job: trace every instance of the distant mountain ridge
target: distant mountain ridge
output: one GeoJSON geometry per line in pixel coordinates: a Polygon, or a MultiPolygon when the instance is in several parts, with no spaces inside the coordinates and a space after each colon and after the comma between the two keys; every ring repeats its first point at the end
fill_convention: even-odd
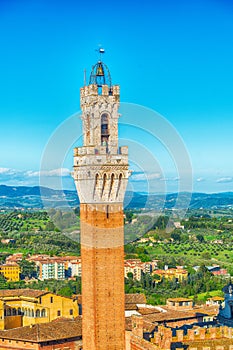
{"type": "MultiPolygon", "coordinates": [[[[160,194],[151,194],[131,192],[126,192],[125,201],[125,206],[131,208],[145,208],[160,209],[164,207],[169,209],[174,207],[176,205],[177,197],[179,197],[179,208],[182,209],[187,207],[187,203],[189,203],[189,208],[197,209],[201,208],[205,209],[209,209],[229,207],[233,207],[233,192],[228,192],[208,194],[204,193],[192,193],[190,198],[190,193],[182,192],[184,193],[173,193],[164,195],[160,194]]],[[[71,207],[75,207],[79,205],[78,197],[76,191],[70,190],[56,190],[49,188],[37,186],[32,187],[24,186],[14,186],[0,185],[0,208],[34,208],[60,207],[60,208],[69,206],[71,207]]]]}

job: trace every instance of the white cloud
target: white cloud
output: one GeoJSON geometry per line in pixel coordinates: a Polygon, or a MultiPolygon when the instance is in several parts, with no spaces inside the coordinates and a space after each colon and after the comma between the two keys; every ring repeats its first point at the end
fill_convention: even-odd
{"type": "Polygon", "coordinates": [[[59,168],[57,169],[46,170],[38,171],[27,171],[26,174],[29,177],[41,177],[39,176],[48,177],[65,177],[70,176],[70,170],[66,168],[59,168]]]}
{"type": "Polygon", "coordinates": [[[160,180],[165,182],[169,182],[167,181],[172,182],[176,182],[180,180],[180,178],[178,177],[171,177],[169,178],[161,178],[160,180]]]}
{"type": "Polygon", "coordinates": [[[136,173],[132,173],[131,180],[134,181],[142,181],[159,180],[161,178],[161,174],[159,173],[148,173],[138,172],[134,172],[136,173]]]}
{"type": "Polygon", "coordinates": [[[205,181],[205,178],[200,177],[196,179],[197,182],[201,182],[205,181]]]}
{"type": "Polygon", "coordinates": [[[16,173],[18,172],[14,169],[6,168],[0,168],[0,175],[12,175],[16,173]]]}
{"type": "Polygon", "coordinates": [[[215,181],[218,183],[228,183],[233,182],[233,177],[223,177],[218,179],[215,181]]]}
{"type": "Polygon", "coordinates": [[[9,168],[0,168],[0,184],[11,186],[38,186],[40,181],[39,180],[43,178],[43,182],[51,182],[50,185],[52,188],[55,183],[55,180],[59,181],[62,177],[63,181],[67,179],[71,179],[70,170],[66,168],[53,169],[44,171],[38,171],[30,170],[26,171],[13,169],[9,168]]]}

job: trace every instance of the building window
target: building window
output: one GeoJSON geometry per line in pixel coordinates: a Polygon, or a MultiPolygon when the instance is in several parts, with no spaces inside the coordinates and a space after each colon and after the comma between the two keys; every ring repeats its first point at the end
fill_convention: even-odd
{"type": "Polygon", "coordinates": [[[41,317],[46,317],[46,310],[44,309],[42,309],[41,313],[41,317]]]}
{"type": "Polygon", "coordinates": [[[57,312],[57,316],[61,316],[61,311],[59,309],[57,312]]]}
{"type": "Polygon", "coordinates": [[[106,113],[101,116],[101,145],[104,146],[108,146],[109,133],[108,126],[108,115],[106,113]]]}
{"type": "Polygon", "coordinates": [[[50,303],[53,303],[53,297],[50,297],[50,303]]]}
{"type": "Polygon", "coordinates": [[[70,315],[73,315],[73,309],[70,309],[70,315]]]}

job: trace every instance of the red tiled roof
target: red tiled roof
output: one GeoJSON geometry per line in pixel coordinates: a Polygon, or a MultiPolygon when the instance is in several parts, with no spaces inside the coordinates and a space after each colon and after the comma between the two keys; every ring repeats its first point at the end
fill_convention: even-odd
{"type": "Polygon", "coordinates": [[[0,290],[0,298],[7,297],[18,297],[20,296],[36,298],[46,294],[50,292],[42,290],[35,290],[27,288],[28,289],[14,289],[0,290]]]}
{"type": "MultiPolygon", "coordinates": [[[[154,324],[150,322],[148,322],[144,320],[143,321],[143,332],[147,332],[150,333],[154,330],[157,325],[158,324],[154,324]]],[[[128,331],[132,331],[132,317],[130,316],[131,317],[126,317],[125,320],[125,330],[128,331]]]]}
{"type": "Polygon", "coordinates": [[[125,294],[125,304],[145,304],[146,302],[146,298],[144,294],[125,294]]]}
{"type": "Polygon", "coordinates": [[[188,302],[193,301],[193,300],[189,298],[185,298],[179,297],[177,298],[168,298],[167,301],[178,302],[186,302],[187,301],[188,302]]]}
{"type": "Polygon", "coordinates": [[[138,309],[137,307],[137,311],[142,315],[156,314],[161,312],[157,309],[153,307],[154,308],[143,307],[139,307],[138,309]]]}
{"type": "Polygon", "coordinates": [[[218,301],[222,301],[225,299],[223,297],[219,296],[215,296],[208,298],[208,300],[218,301]]]}
{"type": "Polygon", "coordinates": [[[30,326],[22,327],[6,330],[0,330],[0,338],[5,339],[27,341],[35,343],[46,342],[54,340],[59,340],[72,338],[81,337],[82,333],[81,317],[75,320],[67,319],[58,320],[55,322],[43,323],[30,326]]]}
{"type": "Polygon", "coordinates": [[[186,312],[180,311],[172,311],[168,310],[170,311],[157,313],[146,315],[143,317],[145,321],[151,322],[153,323],[158,322],[162,322],[185,319],[190,319],[198,317],[196,312],[191,312],[184,311],[186,312]]]}

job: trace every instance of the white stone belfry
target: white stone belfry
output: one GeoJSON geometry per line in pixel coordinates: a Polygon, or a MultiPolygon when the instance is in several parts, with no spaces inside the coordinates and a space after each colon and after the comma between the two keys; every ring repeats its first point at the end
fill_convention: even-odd
{"type": "Polygon", "coordinates": [[[123,202],[125,192],[129,175],[128,166],[128,146],[118,147],[119,89],[119,85],[110,86],[106,85],[90,84],[81,88],[81,102],[83,129],[83,146],[75,148],[74,153],[74,171],[73,175],[80,200],[80,203],[100,203],[123,202]]]}

